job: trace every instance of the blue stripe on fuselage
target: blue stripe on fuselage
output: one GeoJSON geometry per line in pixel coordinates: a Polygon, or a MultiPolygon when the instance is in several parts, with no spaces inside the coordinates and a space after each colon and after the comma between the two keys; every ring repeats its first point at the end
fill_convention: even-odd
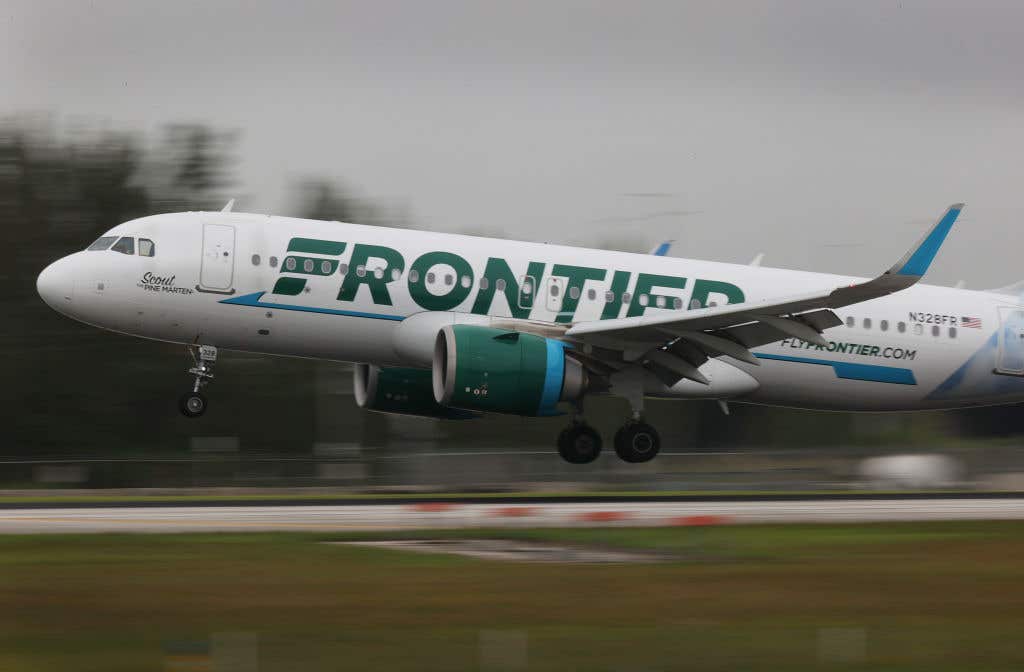
{"type": "Polygon", "coordinates": [[[912,369],[855,363],[782,355],[759,353],[754,353],[756,357],[763,359],[832,366],[837,378],[894,384],[917,385],[912,369]]]}
{"type": "Polygon", "coordinates": [[[220,301],[220,303],[283,310],[356,317],[397,321],[401,321],[405,318],[400,315],[391,315],[354,311],[323,308],[315,307],[266,302],[259,301],[266,292],[262,291],[220,301]]]}

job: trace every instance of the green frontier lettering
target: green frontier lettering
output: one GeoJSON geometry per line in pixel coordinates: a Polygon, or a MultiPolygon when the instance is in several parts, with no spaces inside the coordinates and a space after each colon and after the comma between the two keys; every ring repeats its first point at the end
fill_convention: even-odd
{"type": "Polygon", "coordinates": [[[532,279],[532,289],[528,294],[522,294],[519,282],[505,259],[492,257],[488,259],[482,278],[487,280],[486,287],[481,286],[471,311],[476,314],[485,315],[490,314],[496,291],[502,291],[505,297],[511,316],[518,319],[528,319],[539,282],[544,272],[545,264],[540,262],[529,262],[526,276],[532,279]],[[499,290],[499,281],[502,286],[499,290]]]}
{"type": "Polygon", "coordinates": [[[616,271],[613,275],[611,286],[609,290],[612,294],[612,301],[606,303],[601,315],[600,319],[613,319],[618,317],[622,305],[619,298],[625,292],[632,273],[625,271],[616,271]]]}
{"type": "Polygon", "coordinates": [[[700,307],[707,307],[710,294],[724,295],[727,299],[726,304],[732,304],[743,303],[745,300],[745,296],[742,290],[735,285],[726,282],[710,280],[699,279],[694,282],[694,287],[691,304],[695,299],[700,307]]]}
{"type": "Polygon", "coordinates": [[[626,317],[633,317],[643,315],[645,308],[656,304],[657,298],[664,297],[667,302],[666,306],[671,307],[674,296],[655,294],[650,291],[655,287],[686,289],[687,278],[643,273],[639,273],[630,305],[626,317]],[[641,304],[641,298],[646,295],[647,306],[641,304]]]}
{"type": "Polygon", "coordinates": [[[578,306],[585,282],[589,280],[602,281],[608,273],[602,269],[569,265],[555,264],[551,272],[552,276],[563,276],[567,278],[567,284],[562,299],[561,309],[556,318],[556,322],[567,323],[572,321],[578,306]]]}
{"type": "MultiPolygon", "coordinates": [[[[339,261],[308,257],[288,254],[282,263],[281,274],[290,273],[300,275],[312,275],[329,276],[336,271],[339,261]]],[[[291,238],[287,251],[334,256],[340,255],[347,247],[345,242],[300,238],[291,238]]],[[[295,296],[300,294],[306,285],[306,279],[285,276],[278,278],[272,291],[273,294],[295,296]]]]}
{"type": "Polygon", "coordinates": [[[408,287],[411,298],[422,308],[432,311],[446,311],[456,307],[467,298],[473,287],[473,271],[468,262],[460,256],[449,252],[436,251],[423,254],[412,263],[408,287]],[[446,295],[435,295],[427,289],[426,275],[431,268],[440,264],[444,264],[454,268],[454,277],[446,295]],[[412,281],[412,271],[416,271],[416,282],[412,281]],[[463,284],[463,278],[468,278],[469,282],[463,284]]]}
{"type": "Polygon", "coordinates": [[[392,272],[395,268],[401,273],[404,269],[404,259],[398,251],[388,247],[363,244],[356,244],[353,248],[348,271],[345,276],[337,298],[340,301],[354,301],[361,285],[365,285],[369,288],[373,302],[378,305],[393,306],[387,284],[393,281],[392,272]],[[371,266],[368,262],[372,259],[378,259],[384,262],[383,266],[379,265],[371,266]],[[363,270],[361,277],[358,270],[361,266],[363,270]]]}

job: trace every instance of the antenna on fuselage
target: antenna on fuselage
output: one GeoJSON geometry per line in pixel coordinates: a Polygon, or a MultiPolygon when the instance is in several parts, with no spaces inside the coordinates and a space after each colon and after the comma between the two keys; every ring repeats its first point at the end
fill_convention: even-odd
{"type": "Polygon", "coordinates": [[[230,213],[232,210],[235,203],[235,199],[231,198],[227,203],[221,210],[222,213],[230,213]]]}

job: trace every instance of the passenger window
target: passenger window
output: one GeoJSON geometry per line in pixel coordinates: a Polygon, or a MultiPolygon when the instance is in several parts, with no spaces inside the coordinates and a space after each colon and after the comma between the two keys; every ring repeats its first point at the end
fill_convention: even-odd
{"type": "Polygon", "coordinates": [[[138,246],[139,256],[148,257],[155,257],[155,246],[152,240],[143,238],[138,239],[138,246]]]}
{"type": "Polygon", "coordinates": [[[933,325],[931,330],[932,334],[932,336],[937,337],[940,335],[940,327],[937,325],[933,325]]]}
{"type": "Polygon", "coordinates": [[[278,263],[278,258],[275,256],[271,256],[269,259],[269,263],[270,267],[275,268],[277,267],[278,263]]]}
{"type": "Polygon", "coordinates": [[[428,272],[426,275],[426,283],[431,284],[435,283],[436,275],[432,272],[428,272]]]}
{"type": "Polygon", "coordinates": [[[321,263],[321,273],[324,275],[329,275],[331,272],[331,262],[324,259],[321,263]]]}
{"type": "Polygon", "coordinates": [[[356,269],[356,275],[359,277],[365,277],[366,273],[366,269],[364,265],[358,265],[356,269]]]}
{"type": "Polygon", "coordinates": [[[401,270],[397,268],[393,268],[391,273],[392,281],[396,281],[400,279],[401,275],[401,270]]]}
{"type": "Polygon", "coordinates": [[[498,292],[504,292],[506,288],[506,281],[503,279],[497,279],[495,285],[495,287],[498,292]]]}
{"type": "Polygon", "coordinates": [[[549,290],[551,297],[558,297],[560,292],[560,286],[556,283],[551,283],[549,290]]]}
{"type": "Polygon", "coordinates": [[[952,338],[956,338],[957,336],[957,328],[955,327],[950,327],[948,331],[949,337],[952,338]]]}
{"type": "Polygon", "coordinates": [[[468,275],[464,275],[460,277],[460,285],[464,288],[469,288],[471,285],[471,280],[468,275]]]}
{"type": "Polygon", "coordinates": [[[639,301],[640,305],[644,307],[648,306],[649,302],[649,296],[646,294],[641,294],[639,297],[639,301]]]}
{"type": "Polygon", "coordinates": [[[615,298],[615,296],[614,292],[610,291],[606,291],[605,296],[605,301],[606,303],[610,303],[614,302],[615,298]]]}
{"type": "Polygon", "coordinates": [[[128,255],[134,255],[135,249],[134,238],[130,237],[121,237],[110,250],[118,252],[128,255]]]}
{"type": "Polygon", "coordinates": [[[296,261],[293,257],[288,257],[285,262],[285,269],[289,271],[294,271],[296,267],[296,261]]]}
{"type": "Polygon", "coordinates": [[[454,278],[452,274],[446,274],[445,277],[445,285],[448,286],[452,286],[454,283],[454,278]]]}
{"type": "Polygon", "coordinates": [[[314,261],[311,259],[306,259],[303,263],[303,268],[304,272],[308,273],[312,273],[314,269],[314,261]]]}
{"type": "Polygon", "coordinates": [[[697,299],[691,299],[690,304],[690,310],[693,310],[702,308],[701,302],[697,299]]]}
{"type": "Polygon", "coordinates": [[[889,328],[889,321],[887,320],[881,320],[880,325],[881,330],[886,332],[889,328]]]}
{"type": "Polygon", "coordinates": [[[675,297],[673,300],[673,308],[677,310],[682,309],[683,307],[683,300],[679,297],[675,297]]]}
{"type": "Polygon", "coordinates": [[[623,304],[628,304],[633,296],[628,292],[624,292],[621,297],[621,300],[623,304]]]}
{"type": "Polygon", "coordinates": [[[592,300],[590,301],[596,300],[597,294],[595,289],[592,288],[588,290],[587,295],[588,300],[592,300]]]}
{"type": "MultiPolygon", "coordinates": [[[[253,267],[254,266],[259,266],[261,262],[261,260],[260,255],[256,254],[254,254],[251,259],[253,267]]],[[[140,242],[140,251],[141,249],[141,240],[140,242]]]]}
{"type": "Polygon", "coordinates": [[[569,293],[570,298],[574,300],[578,300],[581,295],[581,291],[579,287],[574,286],[570,288],[569,293]]]}
{"type": "Polygon", "coordinates": [[[871,329],[872,327],[872,322],[871,318],[864,318],[863,321],[863,325],[864,329],[871,329]]]}
{"type": "Polygon", "coordinates": [[[408,278],[410,283],[415,284],[419,282],[419,274],[418,270],[412,269],[409,273],[408,278]]]}
{"type": "Polygon", "coordinates": [[[853,328],[855,325],[855,318],[849,315],[846,319],[846,326],[849,328],[853,328]]]}
{"type": "Polygon", "coordinates": [[[901,321],[897,323],[897,329],[899,333],[905,333],[906,329],[906,323],[901,321]]]}
{"type": "Polygon", "coordinates": [[[919,336],[923,334],[923,326],[919,323],[915,323],[913,326],[913,331],[914,335],[918,335],[919,336]]]}
{"type": "Polygon", "coordinates": [[[373,272],[374,277],[378,279],[383,279],[384,277],[384,270],[381,268],[376,268],[373,272]]]}
{"type": "Polygon", "coordinates": [[[488,290],[489,286],[489,279],[486,277],[482,277],[479,281],[479,286],[482,291],[488,290]]]}
{"type": "Polygon", "coordinates": [[[339,272],[342,276],[348,273],[349,268],[348,264],[343,263],[339,265],[339,272]]]}
{"type": "Polygon", "coordinates": [[[86,249],[89,251],[103,251],[109,249],[112,244],[117,240],[117,236],[104,236],[97,240],[86,249]]]}
{"type": "Polygon", "coordinates": [[[656,299],[656,307],[659,308],[665,308],[666,302],[666,300],[664,296],[658,296],[656,299]]]}

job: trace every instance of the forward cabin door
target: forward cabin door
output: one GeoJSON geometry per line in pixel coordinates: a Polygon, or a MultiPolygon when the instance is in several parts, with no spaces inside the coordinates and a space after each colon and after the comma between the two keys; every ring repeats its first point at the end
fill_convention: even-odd
{"type": "Polygon", "coordinates": [[[1024,309],[1019,308],[1001,307],[1000,312],[999,347],[998,351],[996,372],[1011,375],[1024,375],[1024,309]]]}
{"type": "Polygon", "coordinates": [[[233,293],[232,289],[235,249],[235,229],[232,225],[214,224],[204,224],[202,258],[199,290],[217,293],[233,293]]]}

